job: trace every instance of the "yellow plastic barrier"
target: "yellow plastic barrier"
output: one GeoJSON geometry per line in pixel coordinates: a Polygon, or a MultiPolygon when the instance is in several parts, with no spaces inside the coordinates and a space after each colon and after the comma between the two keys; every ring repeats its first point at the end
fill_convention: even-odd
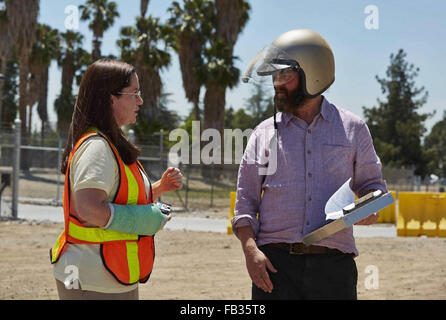
{"type": "Polygon", "coordinates": [[[438,222],[438,236],[441,237],[446,237],[446,195],[443,194],[439,197],[441,197],[441,201],[440,199],[441,204],[439,209],[438,222]]]}
{"type": "Polygon", "coordinates": [[[395,223],[396,219],[396,200],[396,193],[395,191],[391,191],[391,193],[395,201],[394,203],[379,211],[379,215],[377,223],[395,223]]]}
{"type": "Polygon", "coordinates": [[[417,236],[424,235],[432,237],[439,236],[446,237],[446,195],[438,193],[414,192],[399,192],[398,196],[399,206],[397,222],[397,236],[417,236]]]}
{"type": "MultiPolygon", "coordinates": [[[[395,206],[396,200],[396,193],[395,191],[391,191],[393,197],[395,201],[394,203],[389,206],[388,206],[380,211],[379,212],[377,223],[395,223],[396,219],[396,204],[395,206]]],[[[359,199],[358,198],[355,194],[355,200],[359,199]]]]}
{"type": "Polygon", "coordinates": [[[432,236],[446,237],[446,194],[442,193],[434,193],[432,197],[428,199],[427,204],[427,214],[430,219],[423,224],[422,229],[429,230],[432,236]],[[431,221],[433,223],[427,223],[431,221]]]}
{"type": "Polygon", "coordinates": [[[425,205],[428,194],[420,192],[399,192],[399,205],[397,227],[397,236],[416,236],[420,235],[421,231],[421,216],[424,211],[425,213],[425,205]]]}
{"type": "Polygon", "coordinates": [[[236,192],[230,192],[230,209],[228,221],[227,226],[227,234],[233,234],[231,220],[234,216],[234,212],[236,197],[236,192]]]}

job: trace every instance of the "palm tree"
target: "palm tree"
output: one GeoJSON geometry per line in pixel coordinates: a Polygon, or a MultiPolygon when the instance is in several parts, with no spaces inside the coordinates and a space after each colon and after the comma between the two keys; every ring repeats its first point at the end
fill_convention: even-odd
{"type": "MultiPolygon", "coordinates": [[[[19,116],[22,124],[21,127],[22,141],[27,145],[29,138],[27,127],[27,90],[29,70],[29,57],[36,39],[37,20],[39,9],[39,0],[5,0],[8,21],[14,44],[19,65],[19,116]]],[[[23,150],[21,158],[21,168],[28,172],[29,168],[28,150],[23,150]]]]}
{"type": "Polygon", "coordinates": [[[172,41],[172,30],[167,26],[160,23],[158,18],[148,16],[147,18],[141,17],[136,17],[136,27],[130,26],[121,28],[121,38],[116,42],[121,50],[121,59],[135,66],[138,72],[144,105],[142,112],[142,116],[148,120],[156,116],[158,109],[158,101],[162,92],[162,83],[160,75],[161,70],[168,67],[171,62],[171,56],[167,51],[172,41]],[[158,46],[160,42],[164,42],[164,48],[160,49],[158,46]]]}
{"type": "Polygon", "coordinates": [[[183,86],[187,98],[194,106],[193,112],[196,120],[200,120],[199,100],[201,88],[204,80],[202,76],[204,64],[203,55],[205,45],[211,34],[213,27],[212,23],[214,14],[212,2],[209,0],[185,0],[182,8],[178,2],[174,1],[169,9],[171,16],[168,23],[172,25],[175,35],[175,49],[179,56],[180,66],[182,74],[183,86]]]}
{"type": "Polygon", "coordinates": [[[80,6],[81,12],[81,20],[84,21],[90,20],[89,28],[93,31],[92,56],[93,62],[102,57],[101,56],[101,40],[105,31],[109,29],[114,23],[116,18],[120,16],[118,11],[116,2],[112,1],[108,3],[108,0],[87,0],[85,4],[80,6]]]}
{"type": "Polygon", "coordinates": [[[7,79],[4,81],[2,98],[3,108],[2,120],[3,124],[9,125],[9,126],[13,124],[17,114],[18,108],[18,103],[17,99],[18,93],[18,75],[19,71],[17,59],[13,53],[7,61],[6,66],[5,75],[7,79]]]}
{"type": "MultiPolygon", "coordinates": [[[[30,80],[28,96],[30,100],[28,102],[31,107],[37,102],[37,109],[41,122],[41,130],[42,144],[44,135],[45,125],[48,119],[47,107],[48,85],[48,80],[49,68],[52,61],[58,57],[60,48],[60,39],[58,31],[47,25],[39,24],[37,31],[37,40],[34,46],[31,54],[29,63],[31,76],[30,80]]],[[[29,129],[30,127],[32,113],[29,114],[29,129]]]]}
{"type": "Polygon", "coordinates": [[[141,13],[141,17],[145,17],[145,15],[147,11],[148,5],[150,0],[141,0],[141,4],[140,9],[141,13]]]}
{"type": "MultiPolygon", "coordinates": [[[[36,39],[37,19],[39,8],[39,0],[5,0],[8,19],[10,25],[10,29],[12,33],[19,63],[19,76],[20,80],[19,85],[19,111],[20,119],[22,122],[22,133],[24,137],[26,137],[27,127],[27,118],[26,113],[27,101],[27,89],[29,69],[29,57],[36,39]]],[[[26,157],[23,157],[25,164],[26,162],[26,157]]]]}
{"type": "MultiPolygon", "coordinates": [[[[1,33],[0,42],[0,63],[1,67],[0,70],[0,74],[4,75],[6,74],[7,64],[9,58],[12,52],[13,47],[14,43],[13,39],[13,35],[8,18],[6,10],[0,10],[0,35],[1,33]]],[[[6,81],[4,79],[0,79],[0,123],[4,121],[3,114],[3,95],[4,85],[6,81]]],[[[3,3],[3,0],[0,0],[0,3],[3,3]]]]}
{"type": "Polygon", "coordinates": [[[250,7],[249,3],[244,0],[215,0],[216,21],[215,22],[215,35],[211,42],[211,46],[207,51],[208,60],[207,65],[209,71],[207,75],[206,86],[206,91],[204,99],[204,129],[209,128],[216,128],[222,135],[224,122],[225,96],[227,87],[231,88],[238,82],[239,74],[239,70],[234,67],[234,61],[233,50],[238,37],[249,19],[249,13],[250,7]]]}
{"type": "Polygon", "coordinates": [[[69,30],[61,34],[62,46],[58,59],[58,64],[62,69],[62,87],[61,92],[55,102],[55,109],[58,119],[58,130],[61,136],[66,136],[70,123],[75,102],[75,98],[72,92],[73,88],[73,83],[75,79],[80,79],[80,73],[83,72],[86,65],[90,64],[91,58],[89,54],[84,50],[82,48],[83,37],[80,33],[69,30]]]}

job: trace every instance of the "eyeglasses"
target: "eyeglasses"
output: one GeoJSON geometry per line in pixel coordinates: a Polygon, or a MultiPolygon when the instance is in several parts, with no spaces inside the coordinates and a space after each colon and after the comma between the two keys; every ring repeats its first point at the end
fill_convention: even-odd
{"type": "Polygon", "coordinates": [[[273,79],[273,84],[276,86],[285,84],[297,77],[297,73],[292,69],[287,69],[287,70],[275,73],[272,77],[273,79]]]}
{"type": "Polygon", "coordinates": [[[142,94],[141,90],[139,90],[135,93],[129,93],[121,92],[117,92],[117,94],[124,95],[132,95],[136,98],[141,98],[142,100],[142,95],[140,94],[142,94]]]}

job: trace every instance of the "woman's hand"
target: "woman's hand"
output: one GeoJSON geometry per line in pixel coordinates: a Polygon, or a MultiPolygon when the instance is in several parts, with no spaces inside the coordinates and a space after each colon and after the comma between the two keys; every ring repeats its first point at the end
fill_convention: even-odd
{"type": "Polygon", "coordinates": [[[178,168],[170,167],[163,173],[161,180],[160,181],[160,187],[163,192],[166,192],[181,189],[182,187],[182,178],[183,176],[181,172],[178,168]]]}
{"type": "Polygon", "coordinates": [[[153,196],[155,200],[164,193],[182,188],[182,178],[183,176],[181,172],[178,168],[169,167],[163,174],[160,180],[156,181],[152,186],[153,190],[153,196]]]}

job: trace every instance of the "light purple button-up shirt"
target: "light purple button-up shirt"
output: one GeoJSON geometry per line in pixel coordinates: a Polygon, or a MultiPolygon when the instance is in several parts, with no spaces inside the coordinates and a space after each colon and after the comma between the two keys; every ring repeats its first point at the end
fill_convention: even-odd
{"type": "MultiPolygon", "coordinates": [[[[325,204],[333,193],[351,177],[350,185],[355,194],[360,197],[372,190],[381,190],[386,193],[386,185],[381,173],[381,163],[374,149],[372,139],[366,123],[357,116],[346,110],[335,106],[323,98],[320,112],[315,117],[309,126],[304,120],[287,113],[277,113],[278,130],[277,139],[277,159],[273,158],[270,142],[273,134],[274,123],[271,117],[257,126],[250,137],[239,169],[235,210],[235,217],[231,220],[234,233],[238,237],[237,227],[249,225],[253,228],[258,246],[270,243],[285,242],[289,243],[302,242],[303,236],[328,223],[324,213],[325,204]],[[264,169],[268,166],[274,168],[276,164],[276,170],[266,174],[264,169]],[[272,166],[274,160],[278,161],[272,166]]],[[[318,245],[339,249],[344,252],[358,254],[353,235],[353,228],[349,227],[321,241],[318,245]]]]}

